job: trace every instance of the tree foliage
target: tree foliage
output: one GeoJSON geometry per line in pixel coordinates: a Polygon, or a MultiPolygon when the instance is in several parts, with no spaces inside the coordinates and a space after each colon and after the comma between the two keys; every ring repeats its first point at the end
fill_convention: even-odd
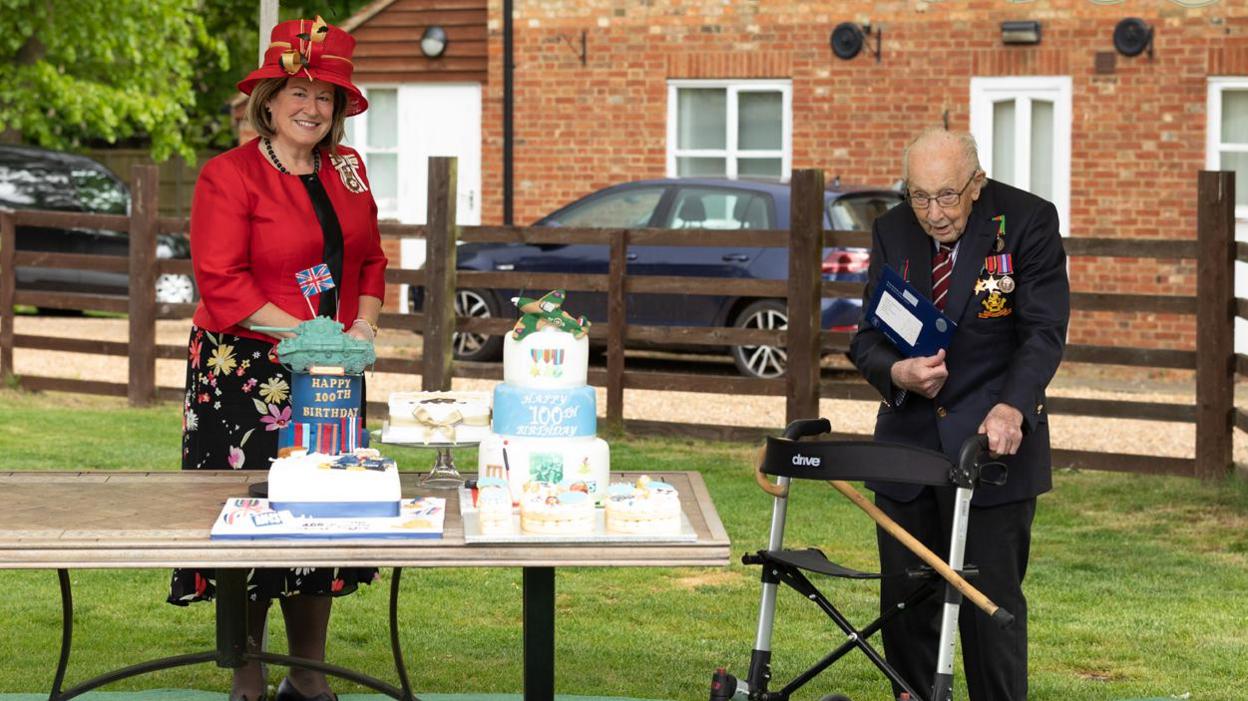
{"type": "Polygon", "coordinates": [[[193,159],[194,134],[188,134],[196,101],[195,79],[205,61],[219,68],[229,64],[226,42],[208,32],[199,3],[185,0],[149,0],[118,3],[112,0],[78,0],[68,3],[45,0],[0,0],[0,14],[4,31],[0,31],[0,128],[19,133],[23,141],[59,149],[72,149],[91,139],[113,142],[140,134],[149,137],[153,156],[161,160],[176,152],[193,159]]]}
{"type": "MultiPolygon", "coordinates": [[[[74,150],[84,145],[132,140],[147,144],[154,158],[160,161],[176,153],[193,162],[196,149],[229,147],[233,141],[228,103],[237,93],[235,86],[256,63],[258,45],[258,0],[0,0],[0,133],[16,134],[21,141],[59,150],[74,150]]],[[[332,24],[341,23],[368,0],[330,0],[320,3],[291,3],[280,11],[281,20],[321,13],[332,24]]]]}

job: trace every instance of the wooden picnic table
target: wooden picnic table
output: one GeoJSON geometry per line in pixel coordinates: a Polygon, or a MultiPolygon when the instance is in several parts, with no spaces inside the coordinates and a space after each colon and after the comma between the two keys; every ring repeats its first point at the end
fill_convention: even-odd
{"type": "MultiPolygon", "coordinates": [[[[649,473],[679,489],[685,514],[698,538],[695,542],[645,543],[466,543],[457,491],[419,489],[416,473],[402,473],[403,497],[430,495],[448,499],[442,539],[213,541],[208,533],[227,498],[247,496],[248,485],[265,480],[265,471],[170,472],[0,472],[0,569],[57,569],[60,582],[63,613],[62,647],[49,701],[61,701],[119,679],[181,665],[213,661],[223,667],[239,667],[248,659],[312,668],[356,682],[397,699],[414,700],[398,644],[396,607],[402,567],[523,567],[524,701],[554,700],[554,618],[555,569],[562,566],[621,567],[721,566],[729,563],[729,540],[700,475],[694,472],[649,473]],[[78,568],[129,568],[206,567],[217,568],[217,645],[213,651],[160,659],[133,665],[62,690],[72,636],[72,598],[67,570],[78,568]],[[401,688],[342,667],[271,653],[247,653],[245,572],[253,567],[393,567],[390,600],[391,644],[401,688]]],[[[631,481],[638,475],[623,472],[614,476],[631,481]]]]}

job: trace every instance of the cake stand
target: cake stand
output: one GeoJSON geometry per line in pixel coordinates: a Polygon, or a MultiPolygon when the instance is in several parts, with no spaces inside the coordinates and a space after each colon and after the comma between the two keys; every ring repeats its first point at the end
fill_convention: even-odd
{"type": "Polygon", "coordinates": [[[429,472],[421,477],[418,482],[420,486],[432,489],[456,489],[462,486],[465,481],[454,462],[452,450],[458,448],[475,447],[479,445],[479,441],[466,441],[450,443],[442,442],[417,442],[388,440],[384,438],[385,434],[384,430],[378,434],[378,439],[382,444],[413,448],[426,448],[436,450],[434,462],[429,472]]]}

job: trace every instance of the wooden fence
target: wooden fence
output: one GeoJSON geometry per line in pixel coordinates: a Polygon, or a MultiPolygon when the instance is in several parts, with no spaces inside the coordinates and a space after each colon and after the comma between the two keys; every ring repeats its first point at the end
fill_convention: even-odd
{"type": "MultiPolygon", "coordinates": [[[[822,231],[824,179],[820,170],[800,170],[793,173],[790,231],[640,230],[459,226],[455,224],[455,160],[437,157],[430,160],[427,225],[382,224],[383,237],[425,237],[429,256],[424,270],[387,270],[386,282],[426,288],[422,314],[383,313],[381,326],[424,334],[424,349],[419,359],[379,357],[375,371],[421,375],[424,389],[448,389],[454,377],[502,379],[500,364],[452,361],[451,340],[454,331],[500,335],[511,329],[511,318],[456,318],[453,308],[453,290],[468,288],[591,291],[608,294],[608,322],[591,327],[591,337],[607,344],[606,368],[590,368],[589,383],[607,388],[606,427],[631,433],[751,441],[780,427],[740,427],[624,418],[624,389],[676,391],[724,395],[786,396],[786,420],[817,415],[819,398],[878,401],[877,392],[863,381],[821,378],[820,353],[848,347],[849,335],[820,329],[820,298],[861,294],[861,284],[823,281],[820,255],[824,246],[869,246],[868,233],[822,231]],[[629,294],[693,294],[788,299],[788,330],[643,326],[626,323],[629,294]],[[633,275],[626,268],[628,246],[736,246],[789,248],[788,280],[722,279],[633,275]],[[776,379],[714,376],[629,369],[623,350],[637,341],[709,346],[774,344],[788,349],[788,373],[776,379]],[[606,245],[611,259],[607,274],[580,274],[460,271],[456,267],[456,241],[606,245]]],[[[183,397],[183,387],[155,387],[155,362],[157,358],[185,359],[185,346],[155,344],[155,319],[189,317],[194,305],[156,305],[152,290],[157,273],[190,273],[190,262],[155,258],[155,234],[187,230],[186,220],[156,217],[156,172],[150,165],[134,167],[135,202],[131,217],[0,210],[0,378],[28,389],[127,395],[133,404],[183,397]],[[127,312],[131,337],[128,343],[13,334],[13,304],[127,312]],[[13,249],[15,226],[85,226],[129,230],[132,242],[128,261],[113,257],[19,252],[13,249]],[[12,374],[14,347],[129,357],[129,383],[123,384],[12,374]],[[15,291],[12,271],[18,266],[88,267],[132,272],[129,298],[15,291]]],[[[1234,316],[1248,318],[1248,300],[1233,298],[1234,260],[1248,261],[1248,246],[1233,241],[1234,174],[1203,171],[1198,178],[1198,232],[1195,241],[1072,237],[1063,241],[1069,256],[1198,260],[1196,295],[1072,293],[1073,309],[1191,314],[1197,318],[1196,351],[1077,345],[1067,345],[1065,360],[1086,363],[1196,370],[1196,404],[1049,397],[1049,414],[1196,423],[1196,459],[1076,450],[1054,450],[1056,465],[1144,473],[1215,477],[1231,472],[1233,427],[1248,431],[1248,413],[1233,407],[1235,373],[1248,375],[1248,357],[1233,353],[1234,316]]],[[[374,416],[384,415],[385,403],[369,402],[374,416]]]]}

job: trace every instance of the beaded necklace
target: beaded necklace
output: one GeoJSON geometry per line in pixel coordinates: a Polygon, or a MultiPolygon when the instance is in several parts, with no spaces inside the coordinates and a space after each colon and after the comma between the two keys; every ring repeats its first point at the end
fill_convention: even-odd
{"type": "MultiPolygon", "coordinates": [[[[291,174],[278,158],[272,146],[271,141],[265,137],[262,141],[268,155],[275,167],[283,174],[291,174]]],[[[320,165],[319,150],[314,147],[312,152],[313,160],[313,171],[312,175],[318,174],[320,165]]]]}

